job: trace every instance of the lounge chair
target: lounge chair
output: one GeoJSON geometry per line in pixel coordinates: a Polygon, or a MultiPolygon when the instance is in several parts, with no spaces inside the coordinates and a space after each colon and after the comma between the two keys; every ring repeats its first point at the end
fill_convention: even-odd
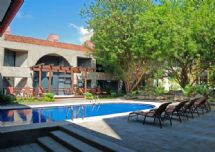
{"type": "Polygon", "coordinates": [[[96,87],[96,95],[107,95],[107,92],[102,90],[102,89],[98,87],[97,89],[96,87]]]}
{"type": "Polygon", "coordinates": [[[168,118],[170,119],[170,123],[172,126],[172,120],[173,116],[178,116],[179,121],[182,122],[181,118],[182,114],[183,116],[182,109],[184,106],[188,101],[189,100],[185,100],[181,102],[180,102],[176,105],[173,106],[169,105],[165,111],[165,114],[164,119],[168,118]]]}
{"type": "Polygon", "coordinates": [[[195,111],[199,114],[198,110],[201,109],[203,115],[204,113],[204,109],[207,113],[208,112],[210,111],[210,107],[209,109],[207,105],[208,96],[205,96],[201,98],[194,103],[194,108],[193,106],[194,110],[193,108],[194,113],[195,111]]]}
{"type": "Polygon", "coordinates": [[[157,109],[153,109],[147,112],[141,111],[136,111],[129,113],[128,119],[129,121],[129,118],[133,116],[137,116],[137,119],[139,115],[144,116],[143,124],[145,124],[146,118],[147,117],[153,117],[154,119],[154,124],[156,119],[156,117],[159,121],[160,128],[162,128],[162,123],[161,125],[162,117],[163,111],[164,113],[166,109],[169,104],[171,104],[171,102],[165,102],[167,103],[162,103],[157,109]]]}
{"type": "Polygon", "coordinates": [[[27,86],[25,87],[24,88],[24,92],[23,93],[24,97],[32,97],[33,95],[33,89],[27,86]]]}
{"type": "MultiPolygon", "coordinates": [[[[188,120],[188,113],[189,114],[191,114],[192,118],[194,118],[193,113],[195,113],[194,109],[194,105],[196,101],[200,99],[201,98],[193,98],[195,99],[190,99],[190,101],[186,104],[184,106],[180,111],[183,115],[184,116],[186,116],[188,120]]],[[[198,110],[197,113],[199,116],[198,110]]]]}
{"type": "Polygon", "coordinates": [[[40,86],[39,88],[38,86],[38,93],[39,97],[43,96],[45,93],[45,92],[44,88],[40,86]]]}

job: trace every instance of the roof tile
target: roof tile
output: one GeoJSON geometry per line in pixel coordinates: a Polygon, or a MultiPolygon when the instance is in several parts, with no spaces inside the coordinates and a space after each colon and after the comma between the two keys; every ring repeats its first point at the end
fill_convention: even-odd
{"type": "Polygon", "coordinates": [[[59,42],[54,42],[47,40],[38,39],[29,37],[22,36],[10,35],[6,34],[5,37],[5,39],[6,41],[17,42],[31,44],[39,45],[43,46],[47,46],[66,49],[72,50],[83,51],[90,51],[89,49],[83,46],[79,45],[72,44],[59,42]]]}

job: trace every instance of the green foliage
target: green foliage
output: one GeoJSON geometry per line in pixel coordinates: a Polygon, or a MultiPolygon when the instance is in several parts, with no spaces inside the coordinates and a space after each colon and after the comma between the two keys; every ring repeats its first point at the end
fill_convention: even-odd
{"type": "Polygon", "coordinates": [[[194,86],[188,85],[182,90],[184,95],[187,96],[192,96],[197,94],[204,95],[208,95],[209,93],[209,87],[206,85],[196,85],[194,86]]]}
{"type": "Polygon", "coordinates": [[[0,105],[1,103],[4,104],[9,103],[15,101],[15,97],[11,95],[4,95],[2,90],[0,90],[0,105]]]}
{"type": "Polygon", "coordinates": [[[39,99],[38,99],[34,97],[17,97],[10,95],[4,95],[2,91],[0,91],[0,105],[1,103],[4,104],[16,103],[21,103],[26,102],[24,103],[36,102],[40,101],[45,102],[43,101],[49,102],[54,101],[54,94],[52,93],[48,93],[44,95],[44,96],[39,99]]]}
{"type": "Polygon", "coordinates": [[[198,94],[204,95],[208,95],[209,93],[209,87],[206,85],[196,85],[195,88],[195,92],[198,94]]]}
{"type": "Polygon", "coordinates": [[[148,50],[153,50],[152,56],[159,61],[163,61],[170,74],[176,79],[183,89],[187,84],[191,84],[196,81],[199,74],[208,68],[209,63],[213,60],[214,56],[214,43],[215,37],[211,33],[215,28],[215,14],[214,9],[215,4],[212,0],[200,2],[197,8],[195,1],[191,0],[185,0],[183,1],[162,1],[162,5],[155,5],[139,15],[139,22],[136,22],[140,28],[141,33],[135,37],[145,43],[144,44],[140,43],[144,49],[146,46],[148,50]]]}
{"type": "Polygon", "coordinates": [[[33,97],[16,97],[16,100],[18,103],[23,102],[32,102],[37,101],[37,99],[33,97]]]}
{"type": "Polygon", "coordinates": [[[86,92],[85,97],[87,100],[92,100],[93,98],[93,94],[89,92],[86,92]]]}
{"type": "Polygon", "coordinates": [[[133,91],[131,93],[132,97],[133,96],[137,95],[137,93],[138,95],[137,90],[133,91]]]}
{"type": "Polygon", "coordinates": [[[195,87],[191,86],[192,85],[187,85],[186,87],[182,89],[182,91],[185,97],[186,96],[192,96],[195,92],[195,87]]]}
{"type": "Polygon", "coordinates": [[[112,97],[117,97],[117,93],[113,91],[110,93],[111,98],[112,97]]]}
{"type": "Polygon", "coordinates": [[[159,86],[155,88],[154,89],[154,93],[157,95],[161,95],[167,92],[165,91],[164,87],[159,87],[159,86]]]}
{"type": "Polygon", "coordinates": [[[40,102],[50,102],[54,101],[54,94],[52,93],[48,93],[44,94],[41,98],[38,99],[34,97],[16,97],[16,101],[19,103],[25,102],[23,103],[29,103],[34,102],[35,103],[39,101],[40,102]]]}
{"type": "Polygon", "coordinates": [[[168,72],[184,89],[188,84],[193,85],[196,81],[199,75],[212,64],[213,66],[215,62],[215,0],[209,0],[198,1],[194,0],[162,0],[160,5],[154,3],[153,0],[113,0],[109,1],[105,0],[97,0],[89,6],[83,11],[83,15],[87,18],[88,27],[94,30],[92,41],[95,45],[93,53],[99,63],[103,65],[112,72],[119,75],[119,76],[125,83],[127,92],[134,91],[145,74],[149,74],[158,70],[158,71],[155,77],[162,76],[163,72],[168,72]]]}
{"type": "Polygon", "coordinates": [[[149,86],[145,86],[145,87],[139,89],[139,94],[145,96],[151,95],[155,95],[154,88],[149,86]]]}
{"type": "Polygon", "coordinates": [[[83,10],[82,15],[87,18],[88,27],[94,31],[94,34],[92,38],[92,42],[96,45],[95,46],[93,53],[96,58],[98,63],[102,64],[105,68],[107,70],[119,76],[125,83],[127,93],[135,90],[145,73],[150,70],[149,62],[151,62],[148,50],[139,45],[139,43],[145,44],[137,40],[136,36],[141,31],[138,31],[139,27],[134,23],[138,22],[138,14],[145,11],[146,8],[153,4],[149,1],[137,0],[115,0],[109,1],[101,0],[97,0],[85,9],[83,10]]]}
{"type": "Polygon", "coordinates": [[[215,104],[215,98],[209,98],[209,102],[214,102],[215,104]]]}
{"type": "Polygon", "coordinates": [[[54,101],[54,94],[52,93],[47,93],[38,100],[43,101],[45,101],[49,102],[54,101]]]}
{"type": "Polygon", "coordinates": [[[210,86],[214,88],[215,88],[215,66],[214,66],[210,68],[209,73],[209,78],[210,86]]]}
{"type": "Polygon", "coordinates": [[[181,87],[175,79],[170,79],[171,87],[170,85],[170,90],[174,91],[181,90],[181,87]]]}

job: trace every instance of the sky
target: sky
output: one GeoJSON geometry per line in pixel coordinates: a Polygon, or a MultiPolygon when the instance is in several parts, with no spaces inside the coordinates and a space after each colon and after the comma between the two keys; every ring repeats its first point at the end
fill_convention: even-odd
{"type": "Polygon", "coordinates": [[[43,39],[47,39],[49,34],[57,34],[61,37],[59,41],[69,43],[78,44],[82,44],[86,40],[92,35],[92,31],[86,30],[86,22],[85,24],[86,19],[83,19],[80,14],[81,9],[86,5],[87,5],[94,0],[25,0],[24,3],[10,25],[11,33],[15,35],[25,36],[43,39]]]}

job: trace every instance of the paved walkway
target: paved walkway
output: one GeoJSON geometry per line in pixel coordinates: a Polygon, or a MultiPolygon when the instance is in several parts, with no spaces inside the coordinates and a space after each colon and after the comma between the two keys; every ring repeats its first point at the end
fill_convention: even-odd
{"type": "Polygon", "coordinates": [[[150,123],[150,117],[148,122],[144,125],[139,121],[127,121],[127,117],[109,118],[110,119],[99,120],[92,122],[87,122],[79,124],[79,126],[83,127],[82,129],[93,134],[115,142],[119,144],[134,150],[141,152],[160,152],[164,151],[179,152],[189,152],[193,151],[198,152],[214,152],[215,148],[215,130],[214,132],[215,124],[215,111],[211,112],[192,119],[191,118],[187,121],[185,118],[182,123],[176,122],[178,121],[173,121],[173,127],[169,126],[169,122],[167,120],[164,124],[163,129],[160,129],[159,126],[155,126],[150,123]]]}

